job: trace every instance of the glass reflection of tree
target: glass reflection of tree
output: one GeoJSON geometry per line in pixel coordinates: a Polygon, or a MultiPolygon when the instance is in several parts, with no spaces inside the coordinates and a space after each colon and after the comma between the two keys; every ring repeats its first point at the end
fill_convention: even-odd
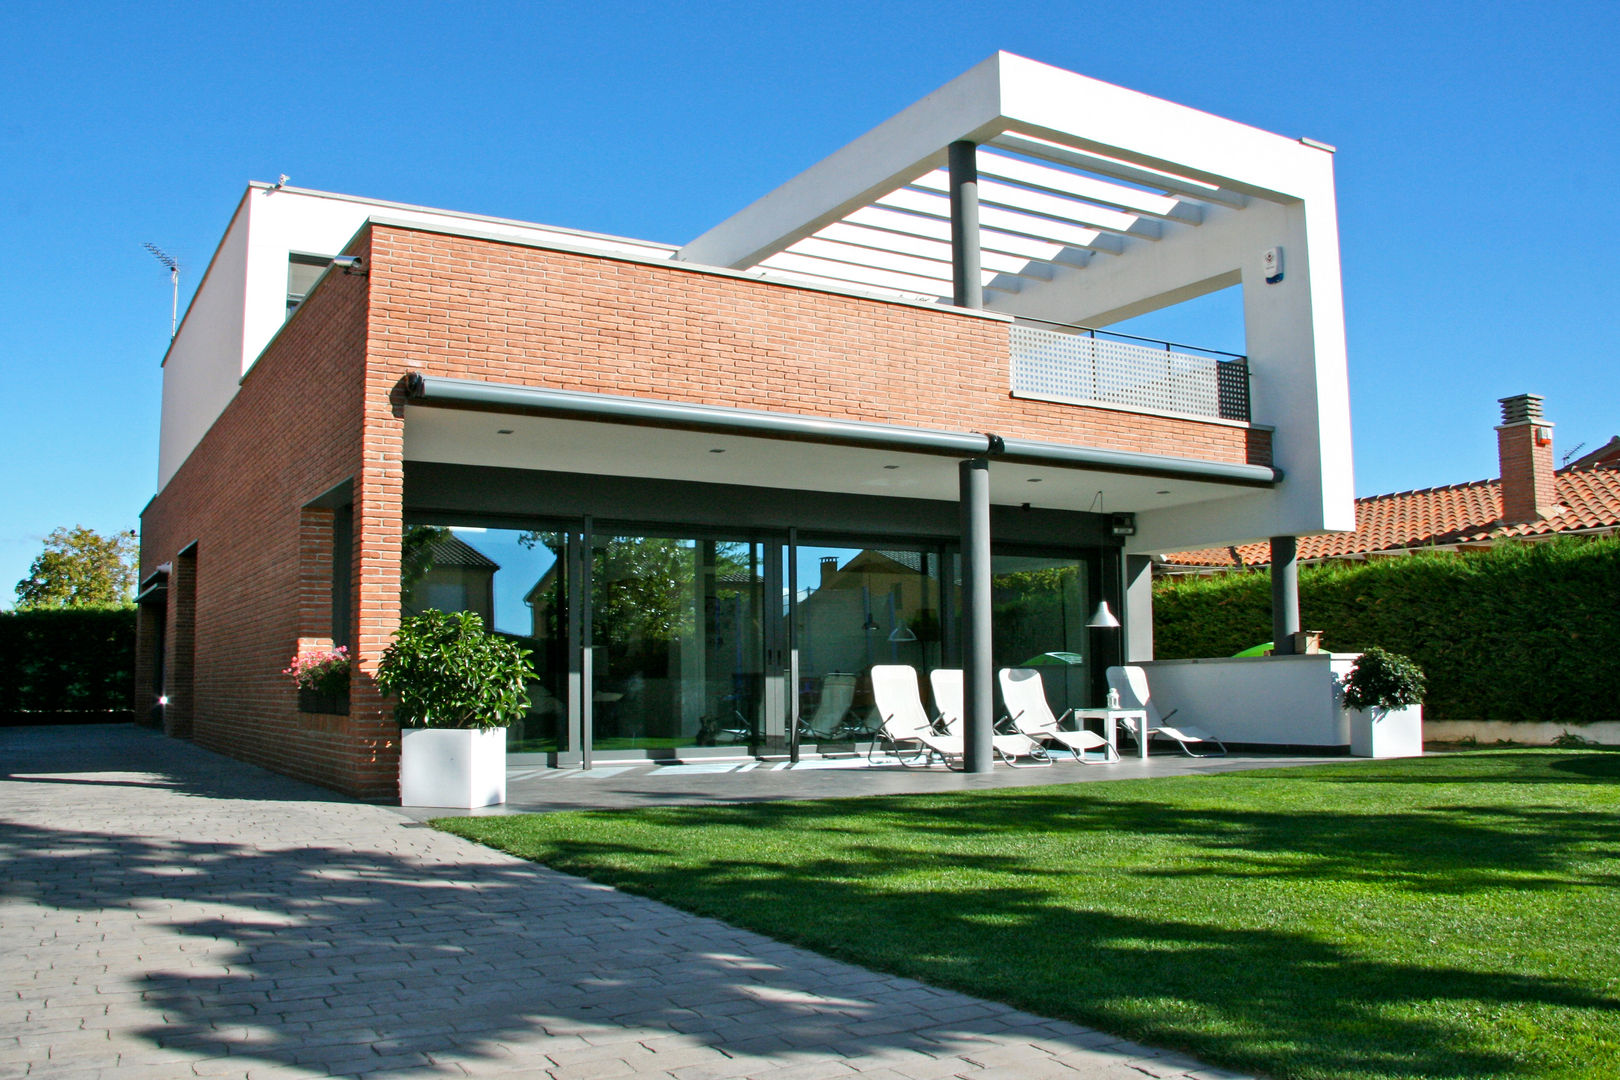
{"type": "Polygon", "coordinates": [[[401,558],[401,602],[408,607],[415,587],[433,566],[433,547],[452,535],[450,529],[437,526],[416,526],[406,530],[402,539],[401,558]]]}

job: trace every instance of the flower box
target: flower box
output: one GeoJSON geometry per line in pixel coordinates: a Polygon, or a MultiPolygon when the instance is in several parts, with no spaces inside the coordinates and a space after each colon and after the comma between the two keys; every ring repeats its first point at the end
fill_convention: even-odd
{"type": "Polygon", "coordinates": [[[334,692],[325,692],[300,687],[298,691],[298,708],[301,713],[348,715],[350,710],[348,691],[334,692]]]}

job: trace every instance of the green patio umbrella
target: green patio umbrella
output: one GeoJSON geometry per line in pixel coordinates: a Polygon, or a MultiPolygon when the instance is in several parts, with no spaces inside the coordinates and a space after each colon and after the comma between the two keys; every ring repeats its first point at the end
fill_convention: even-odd
{"type": "Polygon", "coordinates": [[[1077,653],[1061,651],[1045,652],[1024,661],[1018,667],[1080,665],[1084,663],[1084,657],[1077,653]]]}
{"type": "Polygon", "coordinates": [[[1267,641],[1234,654],[1234,658],[1241,658],[1260,657],[1273,650],[1273,642],[1267,641]]]}

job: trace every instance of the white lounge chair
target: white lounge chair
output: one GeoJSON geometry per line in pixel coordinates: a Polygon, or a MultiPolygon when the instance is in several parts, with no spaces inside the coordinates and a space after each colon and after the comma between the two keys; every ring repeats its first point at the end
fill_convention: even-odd
{"type": "Polygon", "coordinates": [[[881,743],[887,743],[890,751],[903,764],[910,766],[929,766],[937,756],[952,768],[964,759],[965,749],[961,736],[945,734],[935,729],[922,704],[916,670],[908,665],[876,665],[871,670],[873,694],[881,724],[868,754],[869,761],[873,759],[881,743]],[[911,747],[908,758],[904,747],[911,747]]]}
{"type": "Polygon", "coordinates": [[[800,722],[801,739],[816,742],[847,741],[853,736],[846,721],[855,692],[857,680],[855,674],[834,672],[826,675],[822,681],[820,698],[812,716],[800,722]]]}
{"type": "Polygon", "coordinates": [[[1161,714],[1151,699],[1146,673],[1140,666],[1110,666],[1105,673],[1110,687],[1118,692],[1122,708],[1143,710],[1147,720],[1147,732],[1138,734],[1134,721],[1120,721],[1127,732],[1143,746],[1142,740],[1158,735],[1170,739],[1188,756],[1197,757],[1226,755],[1226,747],[1212,734],[1195,726],[1183,724],[1171,727],[1166,722],[1180,710],[1173,709],[1167,714],[1161,714]],[[1218,749],[1196,754],[1192,746],[1206,746],[1211,744],[1218,749]]]}
{"type": "Polygon", "coordinates": [[[1117,752],[1102,736],[1087,730],[1064,730],[1060,723],[1072,714],[1072,710],[1065,712],[1062,718],[1054,716],[1047,701],[1040,673],[1034,668],[1002,668],[998,676],[1009,722],[1022,735],[1044,744],[1055,743],[1067,749],[1076,761],[1083,764],[1117,763],[1119,759],[1117,752]],[[1102,759],[1095,761],[1085,758],[1085,751],[1103,750],[1102,759]]]}
{"type": "MultiPolygon", "coordinates": [[[[962,669],[934,669],[930,674],[930,681],[936,707],[939,713],[939,722],[949,734],[962,734],[961,720],[964,710],[964,677],[962,669]]],[[[992,745],[995,752],[1011,767],[1024,768],[1052,765],[1052,759],[1041,744],[1024,733],[998,733],[992,735],[992,745]],[[1020,765],[1016,762],[1018,757],[1030,757],[1033,764],[1020,765]]]]}

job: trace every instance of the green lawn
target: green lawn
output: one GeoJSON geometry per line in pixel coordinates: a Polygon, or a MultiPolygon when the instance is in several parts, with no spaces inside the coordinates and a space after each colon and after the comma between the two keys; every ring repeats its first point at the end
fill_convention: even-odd
{"type": "Polygon", "coordinates": [[[520,855],[833,955],[1198,1055],[1212,1063],[1284,1077],[1620,1077],[1620,753],[1597,751],[1485,751],[1414,760],[924,796],[439,820],[435,825],[520,855]]]}

